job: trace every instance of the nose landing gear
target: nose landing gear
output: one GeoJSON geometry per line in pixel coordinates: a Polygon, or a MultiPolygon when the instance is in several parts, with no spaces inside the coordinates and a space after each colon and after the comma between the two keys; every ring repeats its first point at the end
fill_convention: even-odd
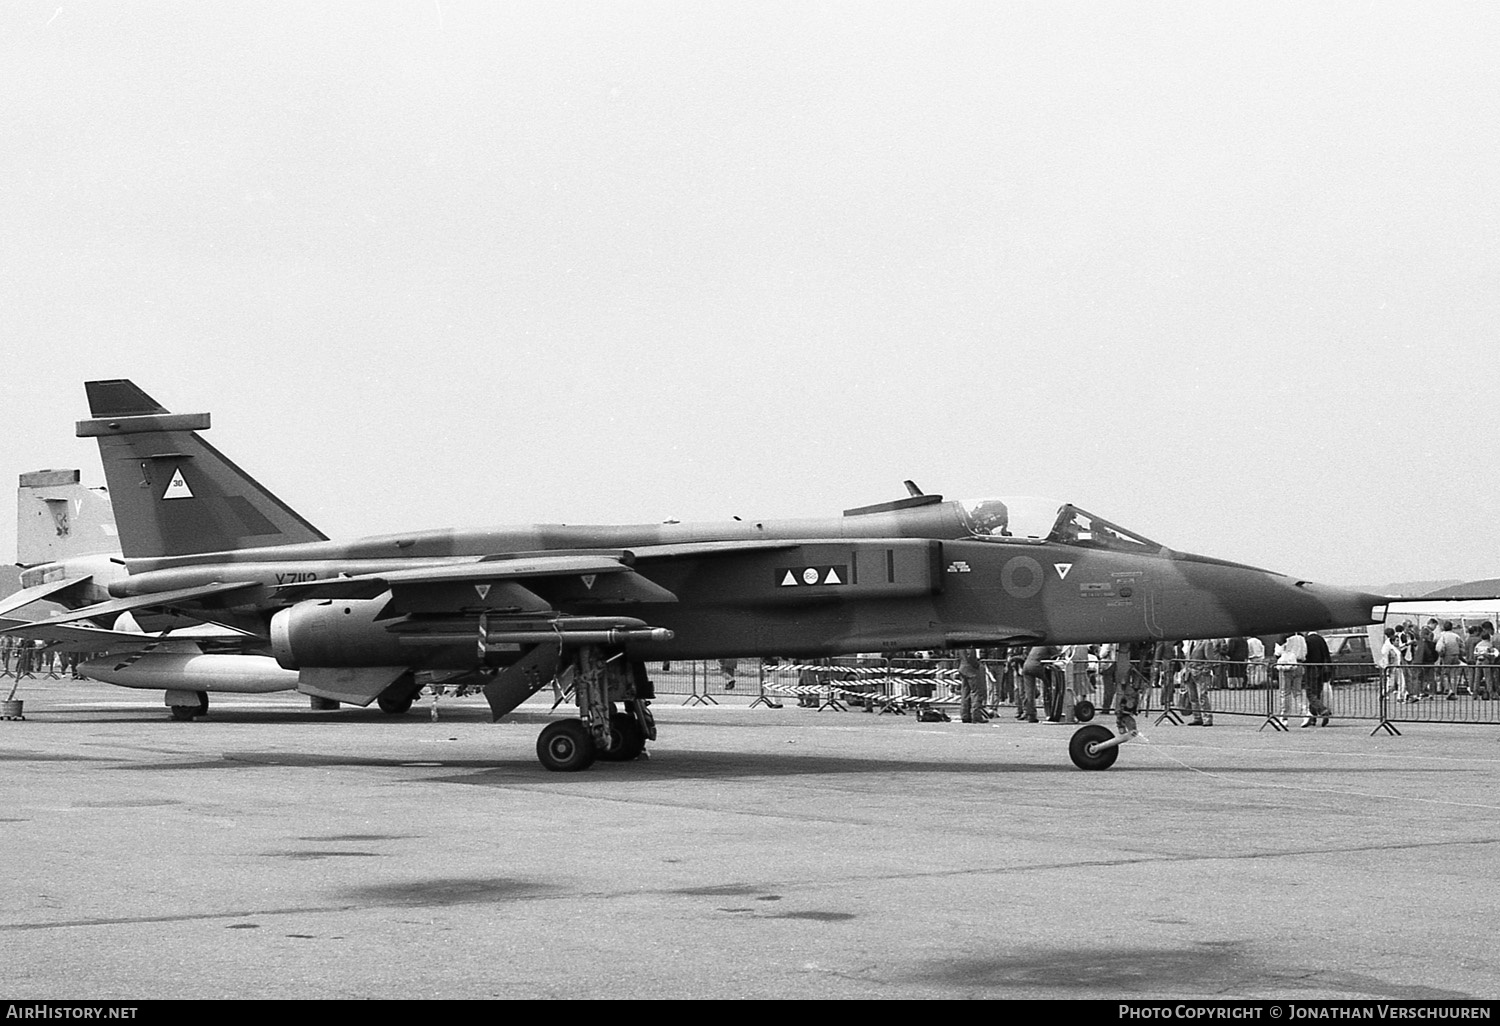
{"type": "Polygon", "coordinates": [[[1072,737],[1069,746],[1069,756],[1076,767],[1086,770],[1104,770],[1113,765],[1117,758],[1119,746],[1139,735],[1134,730],[1118,735],[1113,734],[1108,728],[1100,725],[1091,725],[1080,728],[1072,737]]]}

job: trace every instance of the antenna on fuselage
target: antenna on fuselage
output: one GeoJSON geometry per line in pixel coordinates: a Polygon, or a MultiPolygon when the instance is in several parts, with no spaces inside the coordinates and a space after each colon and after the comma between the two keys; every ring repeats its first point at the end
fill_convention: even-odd
{"type": "Polygon", "coordinates": [[[921,496],[925,493],[911,480],[907,478],[904,483],[910,497],[914,497],[921,496]]]}

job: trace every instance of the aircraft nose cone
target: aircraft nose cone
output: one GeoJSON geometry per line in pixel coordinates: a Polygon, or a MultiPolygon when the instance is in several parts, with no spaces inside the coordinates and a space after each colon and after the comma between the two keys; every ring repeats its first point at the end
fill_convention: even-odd
{"type": "Polygon", "coordinates": [[[1314,631],[1363,626],[1379,620],[1373,613],[1374,607],[1384,602],[1383,597],[1349,589],[1302,580],[1276,577],[1265,581],[1272,586],[1256,594],[1253,613],[1246,618],[1256,622],[1259,629],[1249,632],[1264,636],[1270,634],[1314,631]]]}
{"type": "Polygon", "coordinates": [[[1301,580],[1258,568],[1191,555],[1178,563],[1184,587],[1175,594],[1164,588],[1161,605],[1160,627],[1170,636],[1189,637],[1268,635],[1361,626],[1378,621],[1372,611],[1386,600],[1382,596],[1301,580]]]}
{"type": "Polygon", "coordinates": [[[1363,626],[1383,620],[1386,597],[1378,595],[1334,586],[1298,580],[1293,586],[1304,591],[1318,602],[1326,612],[1327,628],[1363,626]]]}

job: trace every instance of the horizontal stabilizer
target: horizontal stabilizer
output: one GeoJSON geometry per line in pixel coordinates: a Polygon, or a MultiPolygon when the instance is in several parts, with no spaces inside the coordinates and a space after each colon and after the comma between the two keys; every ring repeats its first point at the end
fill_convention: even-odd
{"type": "Polygon", "coordinates": [[[201,599],[259,586],[255,581],[240,582],[224,582],[116,599],[70,611],[49,621],[53,623],[65,623],[110,616],[137,609],[160,608],[169,609],[202,619],[201,613],[182,608],[182,603],[195,602],[201,599]]]}
{"type": "Polygon", "coordinates": [[[24,621],[0,617],[0,634],[32,640],[40,640],[53,650],[71,652],[125,652],[142,650],[159,644],[161,640],[158,636],[109,630],[90,626],[49,621],[24,621]]]}
{"type": "Polygon", "coordinates": [[[65,604],[71,598],[84,596],[92,579],[92,575],[68,580],[52,581],[15,592],[0,601],[0,615],[12,612],[38,601],[47,600],[65,604]]]}

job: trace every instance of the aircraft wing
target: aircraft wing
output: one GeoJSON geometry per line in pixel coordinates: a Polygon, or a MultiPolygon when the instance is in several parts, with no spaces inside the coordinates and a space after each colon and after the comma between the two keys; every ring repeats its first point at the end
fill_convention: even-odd
{"type": "Polygon", "coordinates": [[[48,582],[18,591],[0,600],[0,616],[38,601],[48,599],[58,602],[66,602],[69,597],[83,591],[92,582],[92,574],[82,577],[48,582]]]}
{"type": "Polygon", "coordinates": [[[799,547],[804,541],[769,540],[741,541],[740,540],[666,544],[636,547],[628,551],[636,559],[664,559],[736,554],[755,551],[787,550],[799,547]]]}
{"type": "Polygon", "coordinates": [[[526,581],[535,589],[552,593],[562,589],[567,595],[626,602],[676,602],[676,595],[632,571],[626,553],[606,555],[566,554],[503,558],[388,571],[283,585],[277,590],[280,595],[296,598],[370,598],[390,590],[399,604],[418,595],[450,594],[456,599],[488,596],[490,588],[503,585],[512,604],[522,608],[543,609],[555,604],[555,596],[542,597],[514,582],[526,581]]]}
{"type": "Polygon", "coordinates": [[[134,610],[157,607],[191,612],[190,604],[199,599],[260,586],[255,582],[218,582],[211,584],[116,599],[72,610],[61,616],[50,618],[46,622],[52,624],[67,623],[107,616],[134,610]]]}

